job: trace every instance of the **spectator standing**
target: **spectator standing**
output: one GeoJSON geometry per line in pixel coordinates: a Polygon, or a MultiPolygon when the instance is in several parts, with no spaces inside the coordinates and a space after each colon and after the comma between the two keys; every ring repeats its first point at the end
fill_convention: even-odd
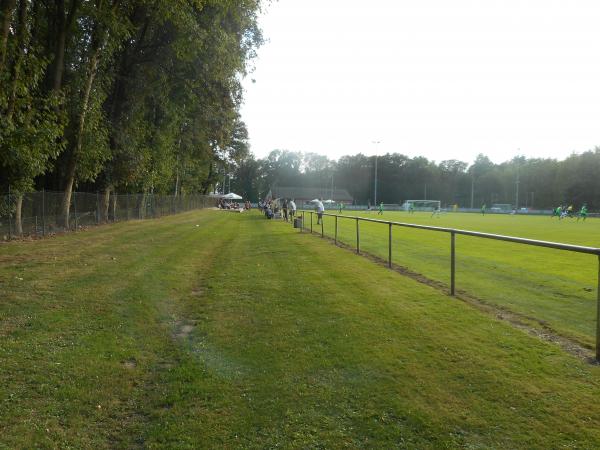
{"type": "Polygon", "coordinates": [[[318,220],[317,221],[317,225],[321,224],[322,219],[324,211],[324,206],[321,200],[322,199],[318,199],[315,204],[315,209],[317,213],[318,220]]]}
{"type": "Polygon", "coordinates": [[[284,199],[282,203],[283,217],[286,222],[288,222],[288,204],[287,199],[284,199]]]}
{"type": "Polygon", "coordinates": [[[297,208],[295,203],[294,199],[290,200],[290,201],[288,205],[290,212],[290,217],[293,222],[294,216],[295,218],[297,208]]]}

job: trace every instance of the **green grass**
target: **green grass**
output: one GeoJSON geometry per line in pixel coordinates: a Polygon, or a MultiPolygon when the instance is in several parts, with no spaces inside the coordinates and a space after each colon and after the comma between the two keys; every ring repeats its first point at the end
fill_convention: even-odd
{"type": "Polygon", "coordinates": [[[596,399],[600,384],[600,370],[564,353],[558,347],[525,334],[435,290],[276,221],[268,221],[259,215],[205,211],[140,222],[129,222],[41,241],[8,244],[0,247],[0,447],[15,448],[394,448],[597,448],[600,444],[600,408],[596,399]]]}
{"type": "MultiPolygon", "coordinates": [[[[591,348],[595,341],[596,294],[598,271],[598,260],[596,256],[463,236],[456,236],[457,267],[456,278],[457,288],[480,298],[487,302],[542,321],[557,332],[591,348]]],[[[489,215],[452,213],[444,214],[440,217],[433,217],[428,213],[385,212],[383,217],[375,213],[359,212],[362,216],[394,221],[441,226],[589,246],[600,247],[600,224],[597,219],[589,219],[585,222],[578,222],[574,219],[557,220],[544,216],[489,215]]],[[[429,278],[449,284],[450,278],[450,239],[448,234],[414,229],[394,227],[392,250],[394,263],[423,274],[429,278]]],[[[388,259],[388,226],[361,221],[360,228],[361,250],[388,259]]],[[[356,225],[352,219],[338,219],[338,237],[341,242],[354,246],[356,241],[356,225]]],[[[327,236],[334,236],[334,219],[326,217],[324,230],[327,236]]],[[[347,211],[345,215],[355,214],[347,211]]]]}

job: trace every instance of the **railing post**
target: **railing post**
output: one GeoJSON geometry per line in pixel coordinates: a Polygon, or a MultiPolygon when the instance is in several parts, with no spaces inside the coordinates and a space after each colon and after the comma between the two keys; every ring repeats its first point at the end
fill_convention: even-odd
{"type": "Polygon", "coordinates": [[[325,218],[321,217],[321,236],[323,239],[324,235],[324,219],[325,218]]]}
{"type": "Polygon", "coordinates": [[[451,276],[450,295],[453,296],[455,295],[455,232],[451,230],[451,276]]]}
{"type": "Polygon", "coordinates": [[[303,233],[304,228],[305,224],[304,217],[305,219],[305,215],[304,211],[301,212],[302,217],[302,221],[300,229],[300,232],[303,233]]]}
{"type": "Polygon", "coordinates": [[[600,253],[598,256],[598,274],[597,297],[597,308],[596,329],[596,360],[600,362],[600,253]]]}
{"type": "Polygon", "coordinates": [[[389,226],[389,230],[388,249],[388,267],[392,268],[392,224],[390,221],[389,226]]]}
{"type": "Polygon", "coordinates": [[[360,254],[360,244],[359,225],[359,220],[357,216],[356,221],[356,250],[357,254],[360,254]]]}
{"type": "Polygon", "coordinates": [[[310,212],[310,232],[312,235],[313,231],[313,212],[310,212]]]}
{"type": "Polygon", "coordinates": [[[100,204],[99,197],[99,193],[97,190],[96,195],[96,224],[97,226],[100,222],[100,204]]]}
{"type": "Polygon", "coordinates": [[[335,226],[334,241],[335,245],[337,245],[338,227],[338,217],[336,214],[335,219],[335,226]]]}

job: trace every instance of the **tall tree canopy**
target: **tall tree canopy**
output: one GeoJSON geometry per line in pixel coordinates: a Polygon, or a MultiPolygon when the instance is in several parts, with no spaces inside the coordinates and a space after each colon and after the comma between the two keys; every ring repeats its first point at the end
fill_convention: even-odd
{"type": "Polygon", "coordinates": [[[213,187],[220,167],[234,167],[248,155],[248,134],[238,112],[242,99],[241,80],[262,39],[256,20],[262,4],[257,0],[0,0],[0,187],[4,190],[9,187],[18,196],[36,187],[64,190],[62,210],[63,221],[68,226],[72,191],[77,185],[86,189],[176,193],[207,191],[213,187]]]}
{"type": "MultiPolygon", "coordinates": [[[[549,208],[562,204],[587,205],[600,210],[600,147],[580,154],[575,154],[562,161],[551,159],[527,158],[519,156],[500,164],[493,163],[487,156],[480,154],[471,165],[462,161],[450,159],[437,163],[422,157],[410,157],[397,153],[378,156],[377,167],[378,185],[377,200],[386,203],[400,203],[409,199],[430,199],[441,200],[443,204],[470,207],[473,199],[473,206],[477,208],[484,204],[502,203],[516,205],[517,199],[517,180],[519,185],[518,207],[549,208]]],[[[274,150],[265,158],[257,160],[249,155],[233,173],[233,188],[254,201],[264,196],[274,184],[303,187],[319,187],[326,193],[330,187],[346,189],[360,205],[374,201],[375,158],[360,154],[341,157],[337,162],[328,159],[324,156],[280,150],[274,150]]]]}

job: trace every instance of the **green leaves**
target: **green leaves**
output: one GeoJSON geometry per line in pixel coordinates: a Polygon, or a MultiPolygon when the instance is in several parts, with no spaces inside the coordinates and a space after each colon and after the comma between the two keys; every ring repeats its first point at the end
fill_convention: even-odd
{"type": "Polygon", "coordinates": [[[72,176],[77,182],[96,183],[100,189],[107,184],[129,190],[173,191],[177,182],[180,189],[188,192],[205,188],[214,162],[225,161],[233,165],[248,155],[247,132],[237,113],[241,102],[240,78],[246,71],[246,65],[262,39],[255,20],[260,5],[257,1],[225,2],[214,0],[118,0],[91,2],[76,0],[49,2],[17,0],[2,3],[1,21],[8,20],[6,45],[1,47],[5,64],[0,65],[0,175],[6,185],[30,187],[36,179],[48,174],[46,183],[64,178],[62,184],[69,185],[68,177],[72,176]]]}

